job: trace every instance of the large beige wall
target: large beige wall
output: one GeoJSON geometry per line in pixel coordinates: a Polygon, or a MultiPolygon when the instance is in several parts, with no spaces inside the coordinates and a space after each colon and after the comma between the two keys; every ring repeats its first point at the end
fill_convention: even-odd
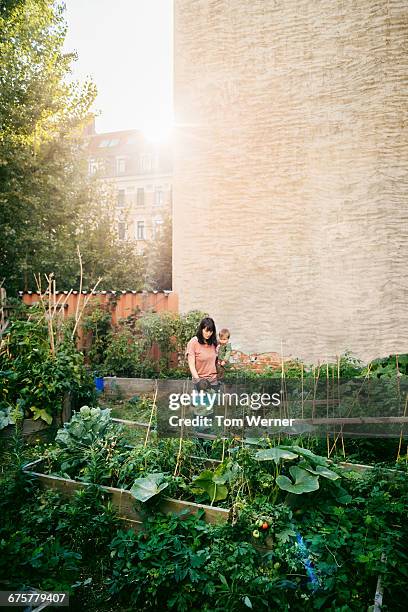
{"type": "Polygon", "coordinates": [[[396,352],[408,352],[408,229],[407,114],[406,101],[408,74],[407,50],[408,16],[406,0],[175,0],[175,107],[177,124],[174,188],[174,289],[179,293],[180,311],[196,308],[209,310],[218,325],[231,327],[234,346],[247,352],[276,350],[310,360],[323,359],[349,349],[364,359],[396,352]]]}

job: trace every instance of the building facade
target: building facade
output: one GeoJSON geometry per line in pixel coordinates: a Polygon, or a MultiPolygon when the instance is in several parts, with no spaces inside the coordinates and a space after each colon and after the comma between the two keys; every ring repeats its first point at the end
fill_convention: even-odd
{"type": "Polygon", "coordinates": [[[198,308],[211,312],[218,325],[231,328],[233,346],[246,352],[271,351],[316,362],[350,351],[365,360],[388,354],[408,351],[408,192],[407,85],[408,61],[405,42],[408,34],[407,3],[402,0],[346,2],[342,0],[273,0],[175,0],[175,116],[178,127],[175,143],[173,241],[173,288],[179,295],[180,311],[198,308]]]}
{"type": "Polygon", "coordinates": [[[116,221],[119,238],[135,240],[142,252],[148,240],[154,240],[160,233],[162,224],[166,217],[172,215],[172,157],[170,145],[156,144],[148,141],[141,131],[133,130],[88,135],[88,173],[98,178],[112,195],[116,203],[116,221]]]}

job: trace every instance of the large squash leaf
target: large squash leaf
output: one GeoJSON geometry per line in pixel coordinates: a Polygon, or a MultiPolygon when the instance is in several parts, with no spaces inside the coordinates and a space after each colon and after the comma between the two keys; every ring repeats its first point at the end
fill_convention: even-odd
{"type": "Polygon", "coordinates": [[[297,466],[293,466],[288,470],[295,481],[294,483],[287,477],[283,475],[279,475],[276,479],[277,485],[283,490],[296,494],[301,494],[314,491],[319,488],[319,483],[318,476],[312,474],[308,471],[297,466]]]}
{"type": "Polygon", "coordinates": [[[208,469],[203,471],[200,475],[193,479],[194,488],[201,489],[207,493],[211,501],[218,501],[226,499],[228,494],[228,490],[224,483],[226,481],[220,476],[208,469]]]}
{"type": "Polygon", "coordinates": [[[260,450],[256,453],[255,458],[256,460],[260,461],[273,460],[276,464],[281,460],[292,460],[298,458],[298,454],[296,454],[286,449],[286,448],[275,447],[271,448],[260,450]]]}
{"type": "Polygon", "coordinates": [[[294,452],[303,457],[308,459],[312,463],[315,465],[327,465],[328,461],[325,457],[317,455],[308,449],[295,445],[291,446],[281,446],[281,448],[289,451],[294,452]]]}
{"type": "Polygon", "coordinates": [[[330,480],[336,480],[341,477],[336,473],[324,466],[318,465],[314,469],[309,465],[305,462],[299,463],[299,467],[303,468],[309,472],[318,476],[321,476],[330,480]]]}
{"type": "Polygon", "coordinates": [[[162,473],[152,473],[144,477],[136,479],[131,487],[130,492],[135,499],[144,503],[145,502],[159,493],[168,486],[168,482],[163,482],[164,474],[162,473]]]}

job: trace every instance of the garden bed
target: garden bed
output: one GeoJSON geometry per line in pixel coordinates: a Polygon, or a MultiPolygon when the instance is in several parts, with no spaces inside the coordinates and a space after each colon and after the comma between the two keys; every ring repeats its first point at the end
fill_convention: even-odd
{"type": "MultiPolygon", "coordinates": [[[[204,512],[204,520],[211,524],[226,523],[231,515],[231,509],[165,497],[162,497],[155,507],[158,511],[168,514],[176,514],[182,512],[195,514],[200,511],[204,512]]],[[[23,467],[23,472],[29,476],[36,478],[43,489],[52,489],[60,492],[67,497],[72,497],[78,491],[92,484],[63,477],[44,473],[44,458],[39,458],[23,467]]],[[[136,500],[128,489],[122,489],[108,486],[100,485],[103,491],[107,493],[112,504],[118,514],[119,518],[127,523],[137,531],[140,530],[146,516],[146,511],[138,509],[136,500]]],[[[373,470],[372,466],[342,462],[337,465],[347,471],[353,471],[361,473],[373,470]]],[[[191,457],[191,459],[202,461],[205,468],[214,468],[221,464],[221,460],[211,459],[206,459],[202,457],[191,457]]],[[[398,471],[389,469],[389,473],[395,473],[398,471]]],[[[270,546],[262,547],[268,550],[270,546]]]]}
{"type": "MultiPolygon", "coordinates": [[[[137,537],[142,557],[145,544],[157,537],[156,528],[162,529],[164,535],[169,521],[189,524],[203,519],[208,525],[200,527],[221,541],[231,538],[230,549],[257,556],[257,563],[267,565],[275,578],[282,572],[290,582],[292,589],[300,589],[321,603],[338,592],[343,598],[344,580],[354,575],[348,568],[348,560],[355,567],[355,575],[363,575],[347,592],[364,592],[365,610],[380,592],[382,578],[388,594],[393,587],[388,578],[390,571],[394,572],[398,587],[403,579],[397,570],[404,555],[405,513],[400,499],[407,487],[405,471],[395,470],[375,470],[372,466],[348,462],[336,463],[295,444],[272,446],[265,440],[240,441],[224,439],[209,441],[145,438],[137,446],[131,446],[106,409],[84,407],[58,432],[54,447],[47,447],[42,457],[24,466],[24,474],[43,489],[58,491],[74,506],[82,497],[77,492],[87,490],[93,498],[100,490],[107,514],[111,507],[127,529],[142,533],[137,537]],[[389,509],[384,515],[383,498],[389,509]]],[[[122,537],[131,540],[133,533],[124,531],[122,537]]],[[[157,549],[157,541],[152,546],[153,551],[157,549]]]]}
{"type": "MultiPolygon", "coordinates": [[[[19,433],[29,442],[35,441],[39,438],[46,438],[49,432],[53,429],[60,427],[65,423],[70,421],[72,414],[72,408],[70,395],[67,393],[63,401],[62,410],[60,414],[53,417],[51,425],[41,419],[24,418],[19,433]]],[[[0,430],[0,438],[11,438],[16,432],[16,424],[11,424],[0,430]]]]}
{"type": "MultiPolygon", "coordinates": [[[[158,510],[166,514],[174,514],[183,512],[196,514],[199,510],[204,511],[204,517],[205,521],[211,524],[216,524],[227,522],[230,512],[228,509],[214,507],[206,505],[163,497],[159,502],[157,506],[158,510]]],[[[117,512],[119,517],[136,530],[140,530],[146,513],[140,511],[135,507],[136,501],[129,490],[105,486],[101,486],[102,490],[109,494],[110,500],[117,512]]],[[[24,467],[23,472],[29,476],[36,478],[39,481],[42,488],[57,490],[68,497],[74,496],[75,492],[83,489],[91,484],[56,476],[44,474],[41,470],[44,460],[40,458],[28,464],[24,467]]]]}

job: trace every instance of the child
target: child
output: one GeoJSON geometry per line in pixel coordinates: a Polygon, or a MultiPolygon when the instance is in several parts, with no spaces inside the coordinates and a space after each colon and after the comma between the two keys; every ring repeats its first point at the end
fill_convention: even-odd
{"type": "Polygon", "coordinates": [[[219,333],[218,343],[217,364],[217,378],[219,381],[223,380],[225,373],[225,367],[228,367],[232,349],[230,341],[230,331],[224,327],[219,333]]]}

